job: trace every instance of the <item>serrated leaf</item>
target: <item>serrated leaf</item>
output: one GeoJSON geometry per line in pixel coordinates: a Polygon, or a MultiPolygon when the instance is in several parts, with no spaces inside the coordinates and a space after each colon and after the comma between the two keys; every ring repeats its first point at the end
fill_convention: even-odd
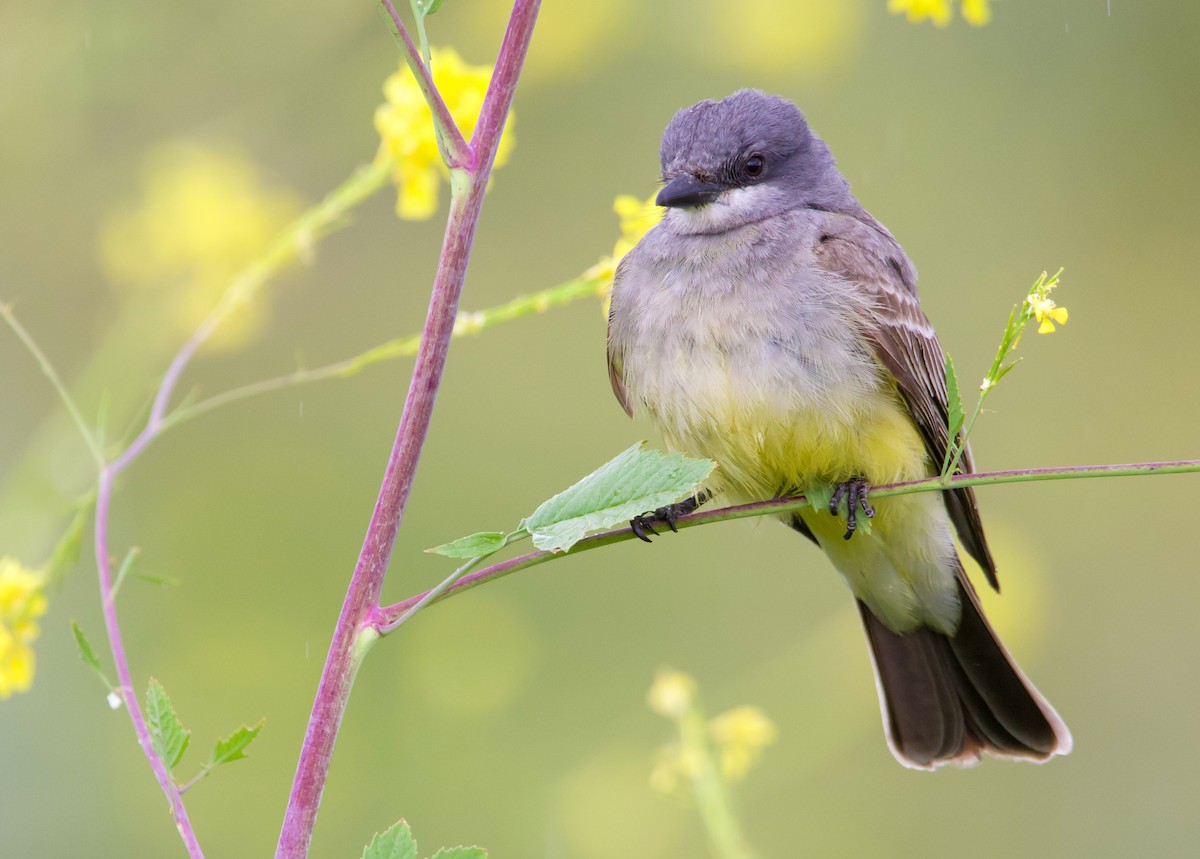
{"type": "Polygon", "coordinates": [[[634,517],[672,502],[692,492],[710,473],[715,465],[711,461],[692,459],[680,454],[667,454],[643,448],[644,442],[639,442],[569,488],[546,501],[521,523],[521,527],[530,533],[536,546],[545,551],[567,551],[587,533],[624,523],[634,517]]]}
{"type": "Polygon", "coordinates": [[[827,484],[815,484],[813,485],[804,487],[804,495],[810,506],[816,512],[828,512],[834,489],[833,485],[827,484]]]}
{"type": "Polygon", "coordinates": [[[486,859],[488,854],[486,849],[475,846],[465,847],[443,848],[437,851],[430,859],[486,859]]]}
{"type": "Polygon", "coordinates": [[[169,768],[173,768],[178,764],[187,748],[190,737],[190,730],[183,728],[162,685],[152,677],[147,688],[145,704],[147,728],[149,728],[153,747],[169,768]]]}
{"type": "Polygon", "coordinates": [[[945,379],[947,391],[947,403],[949,439],[952,447],[956,440],[965,420],[965,415],[962,405],[960,389],[951,358],[947,355],[945,363],[945,379]]]}
{"type": "Polygon", "coordinates": [[[208,760],[204,765],[204,769],[211,769],[223,764],[246,758],[245,750],[261,731],[265,720],[261,720],[252,727],[241,726],[229,737],[218,740],[208,760]]]}
{"type": "Polygon", "coordinates": [[[449,543],[428,549],[426,552],[454,558],[468,559],[490,555],[502,548],[509,542],[510,535],[501,532],[489,531],[474,534],[457,539],[449,543]]]}
{"type": "Polygon", "coordinates": [[[364,850],[361,859],[415,859],[417,846],[412,836],[410,828],[406,821],[402,819],[382,833],[376,834],[364,850]]]}
{"type": "Polygon", "coordinates": [[[76,622],[72,621],[71,626],[80,656],[86,664],[90,666],[107,688],[111,690],[114,686],[105,674],[91,645],[82,630],[76,622]]]}

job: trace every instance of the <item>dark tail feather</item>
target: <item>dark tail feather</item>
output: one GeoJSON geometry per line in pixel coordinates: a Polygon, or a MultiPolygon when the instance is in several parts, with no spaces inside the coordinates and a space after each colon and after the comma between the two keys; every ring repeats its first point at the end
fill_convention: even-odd
{"type": "Polygon", "coordinates": [[[984,618],[975,593],[960,572],[959,585],[962,615],[957,633],[951,638],[926,627],[900,635],[888,629],[859,601],[859,607],[873,659],[888,742],[896,758],[905,766],[929,770],[946,763],[971,766],[985,752],[996,756],[1042,761],[1071,750],[1072,738],[1064,723],[1012,660],[984,618]]]}

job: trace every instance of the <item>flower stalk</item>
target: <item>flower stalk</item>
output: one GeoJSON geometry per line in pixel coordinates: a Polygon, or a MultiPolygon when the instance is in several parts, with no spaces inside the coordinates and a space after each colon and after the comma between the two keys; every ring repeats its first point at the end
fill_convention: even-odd
{"type": "MultiPolygon", "coordinates": [[[[451,198],[450,213],[421,342],[398,430],[379,494],[337,624],[311,714],[277,848],[276,859],[306,857],[337,734],[346,706],[355,671],[355,645],[378,603],[391,552],[402,521],[439,388],[487,182],[532,35],[541,0],[516,0],[471,144],[474,158],[466,161],[457,148],[458,164],[451,164],[451,198]]],[[[393,18],[418,78],[432,88],[432,81],[398,15],[393,18]]],[[[454,141],[447,140],[452,157],[457,153],[454,141]]],[[[438,99],[427,95],[436,115],[438,99]]]]}

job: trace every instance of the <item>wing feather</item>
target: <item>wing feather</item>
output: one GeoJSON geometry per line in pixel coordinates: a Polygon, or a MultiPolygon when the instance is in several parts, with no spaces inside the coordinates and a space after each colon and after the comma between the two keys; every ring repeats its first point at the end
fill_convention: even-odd
{"type": "MultiPolygon", "coordinates": [[[[864,329],[879,361],[894,377],[899,391],[923,437],[931,461],[940,467],[949,445],[948,398],[944,373],[944,355],[935,332],[918,304],[915,269],[891,234],[866,212],[856,215],[823,213],[817,246],[813,249],[819,265],[831,273],[847,278],[871,293],[878,311],[864,329]]],[[[981,566],[990,584],[998,590],[995,565],[985,538],[973,489],[966,487],[944,493],[948,511],[964,547],[981,566]]],[[[961,474],[975,470],[968,446],[958,469],[961,474]]]]}

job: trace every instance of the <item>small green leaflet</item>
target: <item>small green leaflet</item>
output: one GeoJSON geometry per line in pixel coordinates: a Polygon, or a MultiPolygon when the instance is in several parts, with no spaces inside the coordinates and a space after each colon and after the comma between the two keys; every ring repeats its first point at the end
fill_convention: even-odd
{"type": "Polygon", "coordinates": [[[428,16],[432,15],[438,11],[444,0],[417,0],[417,6],[423,16],[428,16]]]}
{"type": "MultiPolygon", "coordinates": [[[[402,819],[385,831],[375,836],[362,854],[362,859],[416,859],[417,847],[408,824],[402,819]]],[[[487,859],[487,850],[477,847],[440,848],[431,859],[487,859]]]]}
{"type": "Polygon", "coordinates": [[[951,358],[947,356],[945,364],[945,378],[947,390],[947,403],[949,438],[952,443],[956,440],[965,420],[965,415],[962,405],[961,396],[957,378],[951,358]]]}
{"type": "Polygon", "coordinates": [[[260,720],[257,724],[252,727],[241,726],[230,736],[217,741],[208,761],[203,765],[203,769],[210,770],[220,765],[248,757],[245,751],[249,745],[259,734],[264,724],[264,720],[260,720]]]}
{"type": "Polygon", "coordinates": [[[76,622],[72,621],[71,626],[80,656],[86,664],[90,666],[109,690],[113,690],[113,685],[105,674],[93,649],[82,630],[76,622]]]}
{"type": "Polygon", "coordinates": [[[433,548],[427,549],[427,552],[454,558],[467,559],[486,556],[492,554],[507,545],[511,538],[523,532],[515,532],[511,535],[507,535],[501,532],[490,531],[476,533],[433,548]]]}
{"type": "Polygon", "coordinates": [[[44,568],[51,590],[58,590],[65,575],[78,561],[82,540],[82,536],[90,506],[78,510],[67,529],[57,542],[51,556],[44,568]]]}
{"type": "MultiPolygon", "coordinates": [[[[837,488],[834,484],[820,483],[804,487],[804,497],[813,511],[819,513],[829,513],[833,495],[837,488]]],[[[872,528],[871,520],[860,507],[856,514],[856,534],[870,536],[872,528]]],[[[842,510],[848,510],[848,492],[843,498],[837,515],[842,516],[842,510]]]]}
{"type": "Polygon", "coordinates": [[[680,454],[666,454],[644,448],[644,442],[639,442],[569,488],[546,501],[521,523],[521,527],[532,535],[535,546],[546,551],[567,551],[589,532],[622,524],[634,517],[668,504],[693,491],[713,470],[714,462],[692,459],[680,454]]]}
{"type": "Polygon", "coordinates": [[[412,836],[409,825],[402,819],[382,833],[376,834],[363,852],[362,859],[416,859],[416,844],[412,836]]]}
{"type": "Polygon", "coordinates": [[[173,768],[178,764],[187,748],[191,731],[183,728],[164,689],[156,679],[151,678],[147,689],[145,702],[147,727],[149,728],[154,749],[163,760],[168,768],[173,768]]]}
{"type": "Polygon", "coordinates": [[[951,358],[947,356],[945,362],[944,374],[947,393],[948,434],[946,454],[942,466],[942,474],[945,475],[957,457],[957,451],[960,443],[959,434],[962,429],[965,419],[965,415],[962,405],[960,389],[951,358]]]}

